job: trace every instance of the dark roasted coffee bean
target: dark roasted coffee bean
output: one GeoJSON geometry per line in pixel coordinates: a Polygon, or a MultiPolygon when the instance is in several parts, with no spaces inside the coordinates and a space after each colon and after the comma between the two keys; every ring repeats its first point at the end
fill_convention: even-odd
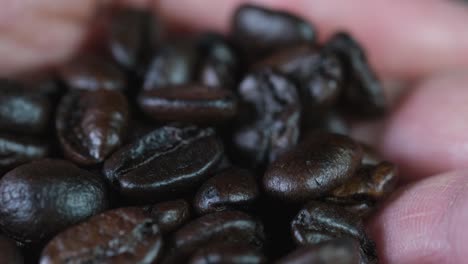
{"type": "Polygon", "coordinates": [[[115,61],[127,69],[135,70],[139,63],[141,63],[145,55],[151,52],[151,49],[155,47],[160,38],[161,30],[156,20],[149,11],[138,9],[123,9],[121,10],[117,10],[113,15],[110,25],[110,34],[108,44],[111,53],[115,61]]]}
{"type": "Polygon", "coordinates": [[[288,13],[282,11],[272,10],[250,4],[244,4],[237,9],[232,20],[232,31],[233,37],[237,44],[244,50],[248,51],[249,54],[261,55],[269,53],[276,50],[304,43],[312,45],[315,43],[317,36],[316,30],[308,23],[300,18],[288,13]]]}
{"type": "Polygon", "coordinates": [[[63,98],[59,106],[57,115],[56,124],[57,134],[66,157],[75,162],[82,165],[90,165],[100,163],[122,144],[127,129],[129,116],[127,100],[120,92],[105,90],[98,90],[96,91],[89,91],[71,92],[63,98]]]}
{"type": "Polygon", "coordinates": [[[144,90],[154,90],[162,87],[175,86],[189,83],[195,78],[197,62],[198,58],[196,48],[189,40],[179,40],[181,41],[166,44],[165,46],[161,48],[151,60],[149,67],[145,75],[143,87],[144,90]]]}
{"type": "Polygon", "coordinates": [[[317,202],[310,202],[296,215],[291,224],[291,228],[294,240],[299,245],[312,245],[337,238],[354,238],[360,242],[361,259],[362,263],[376,263],[377,259],[375,245],[367,236],[362,222],[359,217],[338,206],[317,202]]]}
{"type": "Polygon", "coordinates": [[[24,263],[23,258],[20,251],[16,245],[15,241],[11,240],[8,238],[2,235],[0,235],[0,263],[5,264],[22,264],[24,263]]]}
{"type": "Polygon", "coordinates": [[[377,165],[367,165],[363,166],[357,171],[355,176],[336,189],[332,191],[331,196],[339,198],[353,198],[357,200],[362,199],[369,200],[375,202],[379,201],[385,197],[395,189],[397,181],[397,174],[398,174],[396,166],[388,162],[382,162],[377,165]]]}
{"type": "Polygon", "coordinates": [[[328,52],[320,52],[317,49],[307,45],[302,45],[279,52],[257,65],[255,67],[272,67],[289,76],[298,84],[298,89],[304,110],[308,111],[307,114],[314,115],[317,109],[332,107],[337,100],[341,92],[341,88],[343,80],[342,68],[339,59],[335,54],[328,52]]]}
{"type": "Polygon", "coordinates": [[[306,245],[299,248],[280,260],[275,263],[277,264],[347,264],[360,264],[359,245],[354,239],[336,239],[313,245],[306,245]]]}
{"type": "Polygon", "coordinates": [[[105,184],[99,177],[77,167],[67,161],[57,160],[42,160],[19,166],[6,174],[0,181],[0,225],[3,231],[20,242],[33,243],[45,241],[64,229],[102,211],[107,208],[107,194],[105,184]]]}
{"type": "Polygon", "coordinates": [[[33,91],[29,92],[26,90],[21,88],[21,85],[11,81],[0,82],[0,131],[17,132],[25,134],[35,134],[43,132],[46,130],[50,119],[51,103],[47,96],[42,95],[33,91]]]}
{"type": "Polygon", "coordinates": [[[327,42],[324,49],[330,52],[336,53],[342,61],[344,69],[344,82],[346,85],[344,88],[344,101],[348,106],[347,110],[354,112],[363,116],[373,117],[382,115],[387,108],[385,95],[382,86],[368,63],[365,53],[356,40],[346,33],[338,33],[327,42]]]}
{"type": "Polygon", "coordinates": [[[16,136],[9,134],[0,134],[0,171],[8,170],[25,163],[42,158],[46,158],[49,154],[49,148],[48,144],[41,141],[41,140],[28,137],[24,136],[16,136]]]}
{"type": "Polygon", "coordinates": [[[120,208],[97,215],[85,222],[71,228],[61,233],[52,240],[44,249],[41,258],[41,264],[65,263],[114,263],[118,264],[133,263],[142,263],[146,264],[155,263],[162,252],[163,240],[158,226],[152,219],[145,216],[140,208],[120,208]]]}
{"type": "Polygon", "coordinates": [[[223,171],[206,181],[200,188],[194,198],[194,207],[198,214],[204,214],[219,211],[223,211],[229,208],[244,208],[252,204],[260,196],[255,177],[249,171],[237,168],[230,168],[223,171]]]}
{"type": "Polygon", "coordinates": [[[236,124],[236,130],[233,136],[234,146],[255,165],[261,165],[273,161],[283,152],[296,144],[299,138],[300,126],[300,105],[295,85],[283,75],[267,69],[252,73],[246,76],[239,86],[239,95],[240,97],[239,108],[240,113],[236,124]]]}
{"type": "Polygon", "coordinates": [[[375,209],[376,207],[376,202],[371,200],[363,199],[365,198],[357,199],[355,197],[349,198],[351,197],[340,197],[328,196],[323,199],[324,202],[333,204],[338,205],[342,207],[358,217],[364,219],[368,218],[375,209]]]}
{"type": "Polygon", "coordinates": [[[223,121],[234,117],[237,111],[237,102],[232,91],[225,89],[214,89],[204,86],[196,84],[186,85],[175,86],[146,91],[144,91],[139,95],[138,102],[143,111],[156,120],[185,122],[196,123],[207,123],[223,121]]]}
{"type": "Polygon", "coordinates": [[[201,64],[200,62],[198,77],[200,82],[210,87],[224,87],[232,90],[235,86],[239,64],[238,55],[234,49],[222,35],[214,33],[205,33],[199,38],[198,48],[203,58],[201,64]]]}
{"type": "Polygon", "coordinates": [[[157,223],[162,233],[169,233],[175,230],[186,223],[190,218],[190,207],[189,203],[184,200],[180,199],[175,201],[162,202],[145,208],[146,213],[157,223]]]}
{"type": "Polygon", "coordinates": [[[258,249],[262,247],[264,242],[264,236],[262,224],[252,217],[244,213],[237,211],[225,211],[223,212],[218,212],[202,216],[190,222],[176,232],[173,237],[174,249],[181,254],[191,254],[201,247],[213,243],[250,245],[254,249],[258,249]]]}
{"type": "Polygon", "coordinates": [[[223,155],[223,147],[212,129],[200,129],[193,126],[180,128],[170,126],[166,126],[155,130],[137,141],[122,148],[116,152],[104,163],[103,172],[112,186],[124,196],[130,198],[138,198],[142,201],[149,202],[155,199],[178,195],[198,187],[210,174],[217,166],[223,155]]]}
{"type": "Polygon", "coordinates": [[[258,250],[245,245],[213,244],[202,248],[197,251],[191,259],[189,263],[192,264],[211,264],[215,263],[230,264],[258,264],[267,263],[266,258],[258,250]]]}
{"type": "Polygon", "coordinates": [[[369,145],[362,143],[361,144],[363,150],[363,154],[362,165],[376,165],[383,161],[383,159],[375,149],[374,149],[369,145]]]}
{"type": "Polygon", "coordinates": [[[263,179],[264,190],[271,196],[287,201],[296,202],[305,201],[325,195],[352,177],[360,165],[362,156],[362,150],[359,144],[347,137],[341,135],[331,134],[319,134],[313,134],[298,146],[284,154],[269,166],[263,179]]]}
{"type": "Polygon", "coordinates": [[[111,90],[124,90],[126,87],[126,76],[119,68],[110,61],[103,57],[100,57],[96,55],[83,55],[75,58],[60,68],[59,71],[61,79],[72,89],[89,90],[95,91],[100,89],[111,90]]]}

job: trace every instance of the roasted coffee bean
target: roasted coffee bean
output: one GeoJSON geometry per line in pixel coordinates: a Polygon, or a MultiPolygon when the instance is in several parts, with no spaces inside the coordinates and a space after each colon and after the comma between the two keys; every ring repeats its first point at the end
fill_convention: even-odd
{"type": "Polygon", "coordinates": [[[25,136],[16,136],[9,134],[0,134],[0,171],[5,171],[16,167],[22,164],[27,163],[34,160],[45,158],[49,155],[49,148],[48,144],[41,141],[41,140],[25,136]]]}
{"type": "Polygon", "coordinates": [[[109,48],[114,60],[127,69],[135,70],[142,61],[146,55],[151,53],[151,49],[155,47],[159,41],[161,33],[161,29],[159,24],[150,12],[140,9],[122,9],[115,12],[110,23],[110,33],[108,41],[109,48]]]}
{"type": "Polygon", "coordinates": [[[374,117],[379,116],[385,113],[387,107],[386,100],[383,88],[367,60],[366,55],[360,45],[351,36],[346,33],[336,33],[326,44],[324,48],[326,51],[336,53],[339,57],[343,64],[344,82],[346,84],[343,97],[348,110],[364,116],[374,117]]]}
{"type": "Polygon", "coordinates": [[[200,38],[198,42],[198,48],[203,58],[199,66],[198,80],[205,85],[211,87],[224,87],[232,90],[235,86],[236,80],[238,73],[239,62],[237,53],[234,49],[222,35],[214,33],[205,33],[200,38]]]}
{"type": "Polygon", "coordinates": [[[383,161],[383,159],[375,149],[368,145],[363,143],[361,143],[362,148],[363,150],[363,154],[362,165],[376,165],[383,161]]]}
{"type": "Polygon", "coordinates": [[[72,89],[89,90],[93,91],[101,89],[110,90],[116,90],[123,91],[126,87],[126,76],[119,68],[106,58],[95,55],[83,55],[75,58],[60,68],[59,71],[61,79],[72,89]]]}
{"type": "Polygon", "coordinates": [[[11,240],[4,236],[0,234],[0,263],[5,264],[22,264],[24,263],[23,258],[20,251],[13,240],[11,240]]]}
{"type": "Polygon", "coordinates": [[[232,91],[225,89],[213,89],[206,86],[195,84],[190,85],[185,85],[175,86],[146,91],[144,91],[139,95],[138,102],[143,111],[156,120],[169,121],[189,122],[194,123],[209,123],[227,120],[233,117],[237,111],[237,102],[232,91]]]}
{"type": "Polygon", "coordinates": [[[375,202],[379,201],[395,189],[397,181],[397,174],[398,174],[396,166],[388,162],[382,162],[377,165],[364,165],[357,171],[355,176],[336,189],[332,191],[331,195],[338,198],[353,198],[357,200],[363,199],[375,202]]]}
{"type": "Polygon", "coordinates": [[[190,40],[180,40],[176,42],[167,44],[161,48],[159,50],[152,59],[144,78],[143,90],[154,90],[162,87],[175,86],[189,83],[190,82],[195,79],[196,73],[196,68],[198,59],[196,47],[190,40]]]}
{"type": "Polygon", "coordinates": [[[359,217],[338,206],[313,201],[308,203],[296,216],[291,223],[291,228],[294,240],[299,245],[312,245],[331,240],[335,238],[354,238],[360,242],[361,259],[362,263],[376,263],[377,259],[376,251],[374,242],[369,239],[366,234],[362,222],[359,217]]]}
{"type": "Polygon", "coordinates": [[[258,264],[267,263],[266,258],[257,250],[245,245],[213,244],[202,248],[197,251],[191,259],[189,263],[192,264],[210,264],[214,263],[233,264],[258,264]]]}
{"type": "Polygon", "coordinates": [[[191,254],[201,247],[212,243],[225,244],[235,244],[248,245],[254,249],[258,249],[262,247],[264,242],[264,236],[262,224],[252,217],[244,213],[237,211],[225,211],[205,215],[198,218],[187,224],[176,232],[173,237],[174,249],[181,254],[191,254]]]}
{"type": "Polygon", "coordinates": [[[103,172],[107,179],[118,192],[125,197],[132,198],[138,198],[142,202],[149,202],[155,199],[178,195],[198,187],[210,174],[217,166],[223,155],[223,145],[217,138],[214,131],[210,128],[202,129],[192,126],[180,128],[170,126],[166,126],[155,130],[139,140],[122,148],[116,152],[104,163],[103,172]]]}
{"type": "Polygon", "coordinates": [[[42,160],[22,165],[7,173],[0,181],[0,226],[6,234],[21,242],[28,243],[35,243],[45,241],[64,229],[106,209],[108,204],[105,184],[99,177],[77,167],[67,161],[57,160],[42,160]]]}
{"type": "Polygon", "coordinates": [[[244,208],[252,204],[260,196],[255,177],[249,171],[237,168],[230,168],[223,171],[206,181],[200,188],[194,198],[194,207],[198,214],[204,214],[219,211],[223,211],[229,208],[244,208]]]}
{"type": "Polygon", "coordinates": [[[329,108],[335,104],[341,92],[343,79],[342,67],[337,56],[330,52],[321,52],[315,48],[307,45],[301,45],[277,53],[254,67],[258,68],[267,67],[272,67],[289,76],[296,82],[303,107],[307,114],[313,115],[318,109],[329,108]]]}
{"type": "Polygon", "coordinates": [[[85,222],[71,228],[61,233],[52,240],[45,248],[41,257],[41,264],[66,263],[116,263],[120,264],[131,263],[143,263],[148,264],[156,262],[162,253],[163,242],[161,234],[157,224],[150,218],[144,215],[140,208],[120,208],[97,215],[85,222]]]}
{"type": "Polygon", "coordinates": [[[28,92],[13,82],[2,81],[4,82],[0,82],[0,130],[8,132],[18,132],[24,134],[36,134],[44,132],[46,130],[50,120],[51,103],[48,97],[34,92],[28,92]]]}
{"type": "Polygon", "coordinates": [[[271,70],[265,69],[247,75],[241,83],[239,87],[239,94],[240,98],[239,107],[240,114],[237,121],[233,139],[235,147],[250,161],[255,165],[262,165],[270,162],[274,160],[283,152],[296,144],[299,138],[300,126],[300,105],[295,85],[283,75],[271,70]]]}
{"type": "Polygon", "coordinates": [[[349,239],[335,239],[332,240],[313,245],[306,245],[299,248],[277,262],[275,264],[347,264],[360,264],[359,245],[355,240],[349,239]]]}
{"type": "Polygon", "coordinates": [[[63,98],[57,111],[56,127],[59,140],[64,151],[65,156],[71,160],[81,165],[93,165],[101,162],[120,146],[124,139],[128,124],[129,117],[127,100],[120,92],[105,90],[91,91],[71,92],[63,98]]]}
{"type": "Polygon", "coordinates": [[[310,137],[293,149],[284,154],[269,166],[264,176],[263,181],[264,188],[267,193],[272,196],[286,201],[297,202],[301,202],[326,195],[329,192],[345,182],[352,177],[360,165],[362,157],[362,150],[359,144],[347,137],[335,134],[323,134],[319,133],[310,135],[310,137]]]}
{"type": "Polygon", "coordinates": [[[189,203],[184,200],[181,199],[173,201],[163,202],[145,208],[145,212],[157,223],[162,233],[169,233],[175,230],[190,220],[190,207],[189,203]]]}
{"type": "Polygon", "coordinates": [[[339,197],[329,196],[322,199],[325,203],[331,203],[340,206],[358,217],[362,219],[368,218],[375,209],[377,205],[375,201],[370,200],[363,198],[357,199],[354,197],[339,197]]]}
{"type": "Polygon", "coordinates": [[[239,46],[250,54],[263,55],[279,49],[285,48],[305,43],[311,45],[315,44],[317,36],[315,28],[304,20],[289,13],[277,10],[272,10],[250,4],[244,4],[237,9],[232,19],[232,34],[234,39],[239,46]]]}
{"type": "MultiPolygon", "coordinates": [[[[334,111],[328,111],[318,116],[305,116],[302,121],[302,135],[306,137],[310,134],[320,132],[324,132],[338,134],[342,135],[349,136],[351,132],[350,126],[346,119],[345,120],[341,114],[334,111]]],[[[364,150],[363,159],[363,163],[366,156],[366,154],[364,150]]]]}

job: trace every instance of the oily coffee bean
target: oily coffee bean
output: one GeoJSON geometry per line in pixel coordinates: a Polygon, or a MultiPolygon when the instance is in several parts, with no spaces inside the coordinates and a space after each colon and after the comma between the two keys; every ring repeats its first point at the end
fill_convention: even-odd
{"type": "Polygon", "coordinates": [[[151,49],[155,47],[159,41],[161,33],[161,28],[156,20],[149,11],[138,9],[122,9],[116,11],[113,15],[110,24],[108,44],[110,52],[115,61],[128,70],[135,70],[143,60],[146,55],[151,53],[151,49]]]}
{"type": "Polygon", "coordinates": [[[0,234],[0,263],[9,264],[22,264],[24,263],[23,258],[19,249],[16,245],[14,241],[0,234]]]}
{"type": "Polygon", "coordinates": [[[234,244],[249,245],[254,249],[258,249],[262,247],[264,242],[264,236],[262,224],[252,217],[244,213],[237,211],[225,211],[204,215],[190,222],[177,231],[173,237],[174,249],[181,254],[186,254],[190,255],[203,246],[214,243],[221,244],[234,244]]]}
{"type": "Polygon", "coordinates": [[[101,90],[95,91],[85,91],[71,92],[62,99],[57,111],[56,127],[59,140],[64,151],[65,156],[71,160],[81,165],[93,165],[101,162],[120,146],[123,142],[129,121],[128,104],[124,95],[117,91],[101,90]]]}
{"type": "Polygon", "coordinates": [[[310,263],[319,264],[360,264],[359,245],[355,240],[349,239],[336,239],[332,240],[313,245],[308,245],[302,246],[277,262],[275,264],[312,264],[310,263]]]}
{"type": "Polygon", "coordinates": [[[238,151],[248,159],[252,163],[257,166],[269,163],[276,159],[284,151],[297,144],[299,138],[300,126],[300,105],[295,85],[283,75],[271,70],[266,69],[246,75],[239,86],[239,113],[233,137],[234,144],[238,151]]]}
{"type": "Polygon", "coordinates": [[[36,134],[44,132],[49,124],[51,108],[52,108],[51,103],[48,97],[32,92],[27,92],[19,87],[18,87],[10,82],[2,82],[0,88],[0,130],[2,131],[26,134],[36,134]]]}
{"type": "Polygon", "coordinates": [[[144,263],[146,264],[155,263],[162,254],[163,240],[158,226],[152,219],[147,217],[140,208],[120,208],[97,215],[91,218],[87,221],[76,226],[72,227],[56,236],[44,249],[41,258],[41,264],[65,263],[113,263],[120,264],[131,263],[144,263]]]}
{"type": "Polygon", "coordinates": [[[329,192],[345,182],[352,177],[360,165],[362,157],[362,150],[359,144],[347,137],[335,134],[323,134],[319,133],[310,135],[308,139],[289,151],[285,153],[268,167],[263,179],[263,185],[266,192],[270,195],[279,199],[292,202],[302,202],[325,195],[329,192]]]}
{"type": "Polygon", "coordinates": [[[104,163],[103,172],[107,179],[118,192],[125,197],[139,199],[146,202],[169,196],[179,195],[198,187],[201,182],[207,178],[216,167],[223,155],[223,146],[216,136],[214,130],[209,128],[201,129],[193,126],[183,127],[166,126],[155,130],[144,137],[122,148],[116,152],[104,163]]]}
{"type": "Polygon", "coordinates": [[[0,134],[0,171],[5,171],[16,167],[34,160],[45,158],[49,155],[50,151],[48,144],[41,141],[37,139],[25,136],[18,136],[10,134],[0,134]]]}
{"type": "Polygon", "coordinates": [[[237,109],[237,103],[233,93],[227,89],[213,89],[209,87],[197,84],[185,85],[175,86],[146,91],[144,91],[139,95],[138,102],[143,111],[156,120],[185,122],[202,123],[209,123],[227,120],[235,116],[237,109]]]}
{"type": "Polygon", "coordinates": [[[335,53],[339,56],[344,68],[344,81],[346,84],[344,88],[344,102],[348,105],[347,110],[358,113],[362,116],[367,116],[372,117],[379,116],[385,113],[387,107],[383,88],[367,60],[366,55],[360,45],[348,33],[336,33],[325,45],[324,49],[330,52],[335,53]]]}
{"type": "Polygon", "coordinates": [[[169,43],[159,49],[159,50],[151,60],[149,67],[144,77],[143,90],[152,90],[164,87],[181,85],[189,83],[195,78],[196,72],[196,68],[198,59],[196,47],[192,44],[190,40],[180,40],[173,43],[169,43]]]}
{"type": "Polygon", "coordinates": [[[94,91],[99,89],[123,91],[126,87],[126,76],[113,62],[103,57],[100,57],[96,55],[86,55],[84,56],[78,56],[65,65],[60,68],[59,72],[61,79],[65,82],[67,86],[73,89],[88,90],[94,91]]]}
{"type": "Polygon", "coordinates": [[[198,48],[203,60],[199,64],[198,75],[199,81],[203,84],[210,87],[224,87],[232,90],[235,86],[238,73],[238,68],[240,63],[236,52],[230,43],[222,35],[214,33],[205,33],[200,38],[198,42],[198,48]]]}
{"type": "Polygon", "coordinates": [[[315,43],[317,36],[315,28],[304,20],[289,13],[277,10],[268,9],[250,4],[244,4],[237,9],[232,19],[232,26],[231,33],[234,39],[239,46],[250,54],[263,55],[279,49],[285,48],[305,43],[311,45],[315,43]]]}
{"type": "Polygon", "coordinates": [[[211,244],[200,249],[194,254],[189,263],[192,264],[210,264],[214,263],[233,264],[258,264],[267,263],[266,258],[258,250],[245,245],[211,244]]]}
{"type": "Polygon", "coordinates": [[[160,229],[163,234],[169,233],[175,230],[189,221],[191,216],[189,203],[184,200],[180,199],[175,201],[162,202],[145,208],[145,212],[156,222],[160,229]]]}
{"type": "Polygon", "coordinates": [[[8,235],[23,243],[36,243],[45,241],[64,229],[106,209],[108,204],[105,184],[98,176],[77,167],[67,161],[46,159],[22,165],[7,173],[0,181],[0,228],[8,235]]]}
{"type": "Polygon", "coordinates": [[[223,171],[206,181],[200,188],[194,198],[194,208],[198,214],[204,214],[219,211],[223,211],[229,208],[242,208],[252,204],[260,196],[255,177],[249,171],[237,168],[230,168],[223,171]]]}
{"type": "Polygon", "coordinates": [[[296,216],[291,223],[291,228],[294,240],[299,245],[312,245],[337,238],[354,238],[360,242],[361,259],[362,263],[377,263],[377,258],[376,251],[374,242],[369,239],[366,234],[361,219],[355,215],[341,208],[341,207],[314,201],[307,204],[296,216]]]}

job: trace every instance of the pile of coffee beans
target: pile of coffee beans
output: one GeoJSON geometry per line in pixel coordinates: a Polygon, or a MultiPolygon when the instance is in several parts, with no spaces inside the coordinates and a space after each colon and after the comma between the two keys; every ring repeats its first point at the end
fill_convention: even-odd
{"type": "Polygon", "coordinates": [[[386,104],[384,93],[359,44],[347,33],[339,32],[324,43],[317,44],[317,30],[306,21],[289,13],[247,4],[239,7],[233,16],[231,32],[228,36],[211,32],[195,35],[168,34],[157,19],[147,11],[115,8],[104,45],[73,58],[46,79],[0,80],[0,263],[60,263],[181,263],[204,264],[227,263],[344,263],[378,263],[375,243],[366,234],[363,222],[396,186],[397,170],[393,164],[382,160],[371,148],[349,137],[349,121],[379,118],[385,114],[386,104]]]}

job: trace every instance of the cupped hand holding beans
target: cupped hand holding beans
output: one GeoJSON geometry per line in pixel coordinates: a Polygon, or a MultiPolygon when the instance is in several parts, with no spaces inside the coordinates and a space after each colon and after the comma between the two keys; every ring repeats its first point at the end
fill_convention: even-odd
{"type": "MultiPolygon", "coordinates": [[[[17,99],[14,92],[1,96],[3,107],[14,100],[39,110],[34,122],[18,124],[1,116],[1,127],[10,127],[0,139],[7,155],[17,152],[19,143],[29,146],[5,167],[2,163],[2,174],[22,163],[44,157],[65,158],[72,162],[48,160],[26,164],[7,173],[0,182],[0,200],[3,204],[30,199],[55,209],[47,215],[21,207],[2,208],[0,218],[6,218],[19,211],[25,216],[1,221],[0,250],[8,249],[11,259],[20,263],[11,238],[21,242],[21,250],[27,252],[59,233],[40,254],[42,263],[59,263],[79,250],[93,252],[75,261],[97,261],[115,253],[113,247],[97,252],[104,245],[123,243],[128,250],[140,255],[142,259],[129,259],[117,254],[111,262],[162,260],[172,263],[183,257],[195,263],[241,255],[259,263],[272,256],[259,253],[274,226],[262,226],[254,216],[258,207],[263,218],[275,209],[263,200],[264,194],[280,203],[293,201],[294,206],[277,207],[293,213],[294,219],[284,227],[299,248],[279,262],[290,263],[311,252],[319,252],[309,258],[326,258],[318,255],[331,249],[351,260],[373,263],[370,243],[363,230],[375,241],[379,263],[464,263],[468,257],[465,247],[468,237],[464,224],[468,218],[468,124],[465,120],[468,76],[468,6],[457,1],[289,0],[257,0],[254,4],[295,14],[314,25],[321,51],[320,60],[329,63],[323,67],[324,75],[335,81],[333,64],[347,53],[339,49],[347,38],[334,34],[345,30],[364,47],[370,64],[383,82],[389,105],[387,114],[382,120],[353,122],[349,135],[376,148],[383,158],[399,166],[399,187],[367,221],[365,227],[346,211],[343,215],[337,207],[356,187],[367,198],[366,203],[346,204],[352,212],[365,213],[370,200],[379,198],[379,191],[344,178],[353,174],[371,181],[379,175],[390,176],[394,171],[391,163],[372,163],[366,148],[345,137],[317,136],[309,140],[292,128],[273,128],[277,123],[296,122],[299,114],[312,115],[324,109],[303,104],[309,99],[301,89],[292,91],[289,87],[297,84],[284,77],[295,65],[283,63],[282,58],[296,54],[307,60],[310,52],[302,47],[269,59],[256,59],[240,80],[224,75],[221,84],[231,89],[209,89],[209,85],[219,86],[218,77],[239,66],[234,62],[201,66],[185,41],[166,40],[156,49],[165,51],[145,62],[151,71],[132,91],[120,74],[130,70],[137,80],[141,71],[129,57],[114,48],[113,55],[118,64],[79,55],[102,49],[112,28],[108,21],[124,6],[140,8],[154,13],[167,32],[178,34],[211,30],[229,34],[233,12],[245,1],[235,0],[212,1],[178,0],[67,1],[55,0],[19,1],[3,0],[0,15],[0,76],[8,78],[29,76],[29,72],[53,70],[66,85],[77,88],[63,97],[41,86],[37,91],[17,99]],[[312,186],[302,186],[290,193],[276,184],[283,175],[311,172],[322,173],[322,167],[290,168],[299,160],[323,162],[318,152],[345,160],[347,166],[336,167],[342,177],[312,186]],[[13,137],[10,133],[27,130],[32,134],[43,134],[49,125],[43,119],[59,100],[54,129],[58,147],[44,145],[44,141],[13,137]],[[275,142],[246,142],[251,132],[267,127],[275,142]],[[251,172],[231,166],[225,161],[233,148],[246,156],[241,161],[251,172]],[[343,229],[315,230],[321,218],[337,216],[343,229]],[[112,221],[100,237],[82,236],[104,221],[112,221]],[[253,104],[251,123],[237,120],[236,114],[253,104]],[[26,192],[36,188],[53,193],[54,202],[41,195],[30,198],[26,192]],[[43,230],[29,231],[31,217],[53,230],[49,234],[43,230]],[[236,125],[234,130],[221,126],[214,130],[205,126],[226,121],[236,125]],[[240,177],[244,185],[233,191],[228,177],[240,177]],[[205,86],[194,84],[181,88],[196,73],[205,86]],[[234,240],[233,244],[205,245],[207,240],[234,240]],[[346,240],[324,242],[338,233],[345,234],[346,240]],[[148,128],[137,118],[140,114],[153,121],[148,128]],[[303,143],[285,155],[286,147],[299,140],[303,143]],[[182,126],[167,121],[195,122],[198,126],[182,126]],[[232,146],[219,142],[232,132],[232,146]],[[55,102],[42,102],[42,93],[54,98],[55,102]],[[62,193],[76,181],[80,185],[71,192],[62,193]],[[70,242],[72,237],[80,237],[81,248],[70,242]],[[31,171],[48,180],[29,179],[31,171]],[[97,201],[92,208],[82,207],[90,200],[97,201]],[[81,143],[88,142],[106,141],[98,146],[81,143]],[[117,241],[112,235],[119,231],[123,238],[117,241]],[[61,178],[60,167],[67,172],[67,178],[61,178]],[[175,159],[182,163],[163,167],[175,159]],[[63,216],[63,210],[73,210],[72,215],[63,216]],[[73,80],[77,71],[85,77],[73,80]],[[176,105],[192,102],[181,110],[176,105]],[[98,181],[89,173],[102,174],[98,181]],[[248,241],[241,246],[233,246],[239,241],[248,241]],[[190,72],[196,66],[202,73],[190,72]],[[113,208],[142,205],[147,207],[113,208]],[[96,129],[94,123],[105,124],[96,129]],[[265,175],[254,177],[266,169],[265,175]],[[169,169],[172,179],[166,179],[169,169]],[[345,180],[349,185],[339,187],[345,180]],[[82,199],[69,198],[75,194],[82,199]]],[[[236,44],[248,46],[250,59],[283,47],[251,41],[244,34],[236,44]]],[[[322,97],[313,99],[326,107],[340,100],[331,88],[322,97]]],[[[211,55],[209,43],[216,43],[216,36],[206,35],[206,42],[198,40],[205,56],[211,55]]],[[[327,80],[306,78],[309,86],[318,87],[327,80]]],[[[132,36],[146,35],[145,41],[151,42],[152,28],[132,36]]],[[[352,75],[344,78],[363,81],[366,77],[352,75]]],[[[376,103],[373,114],[380,109],[376,103]]],[[[2,83],[8,89],[18,89],[2,83]]],[[[328,258],[329,263],[340,263],[328,258]]]]}

